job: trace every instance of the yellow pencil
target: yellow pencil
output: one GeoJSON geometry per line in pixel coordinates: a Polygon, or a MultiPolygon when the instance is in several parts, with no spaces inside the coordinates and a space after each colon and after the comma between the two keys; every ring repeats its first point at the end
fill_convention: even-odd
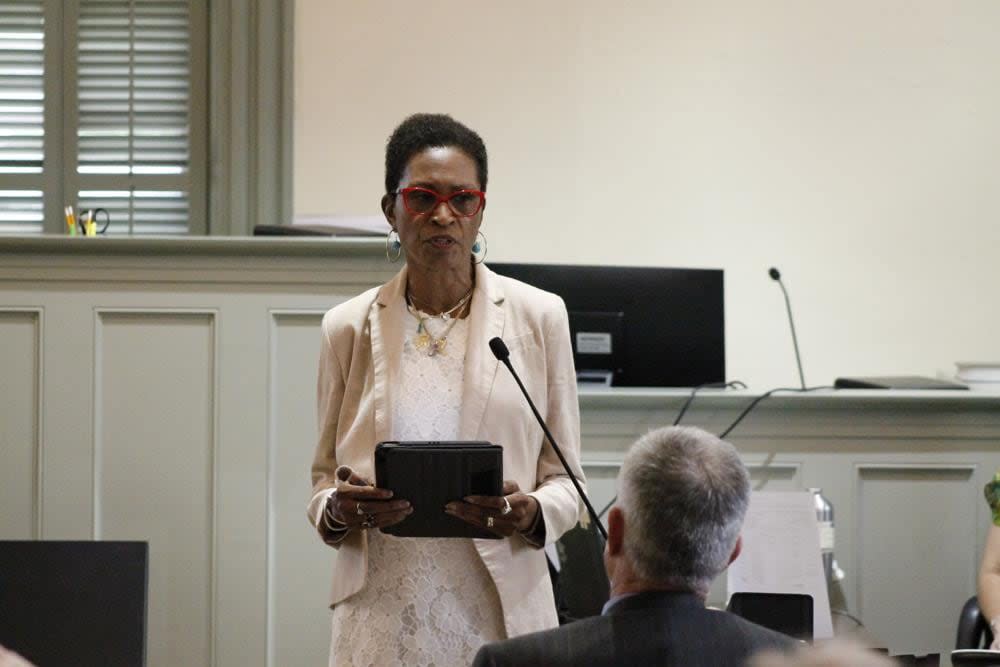
{"type": "Polygon", "coordinates": [[[67,225],[69,235],[74,237],[77,233],[77,228],[74,215],[73,208],[72,206],[66,206],[64,209],[65,217],[67,225]]]}

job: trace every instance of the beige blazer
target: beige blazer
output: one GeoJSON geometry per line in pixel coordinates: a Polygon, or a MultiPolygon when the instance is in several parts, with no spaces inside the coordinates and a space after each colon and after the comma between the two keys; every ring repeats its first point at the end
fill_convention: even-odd
{"type": "MultiPolygon", "coordinates": [[[[546,544],[556,540],[580,519],[582,505],[570,481],[506,368],[502,368],[487,345],[494,336],[502,336],[511,353],[510,359],[580,482],[585,482],[580,463],[579,410],[567,312],[560,297],[496,274],[481,264],[476,266],[476,285],[470,312],[459,439],[491,441],[503,447],[504,478],[512,479],[538,500],[545,525],[546,544]]],[[[400,305],[405,295],[406,267],[393,280],[331,309],[323,319],[318,384],[319,437],[312,469],[313,494],[308,507],[309,518],[324,540],[339,550],[334,564],[331,606],[361,590],[367,573],[367,534],[355,530],[339,543],[324,527],[322,512],[335,486],[334,470],[340,465],[347,465],[366,478],[374,480],[373,454],[376,443],[391,439],[391,413],[405,335],[415,329],[410,315],[400,305]]],[[[498,588],[508,637],[557,626],[557,618],[544,552],[516,536],[501,540],[473,540],[477,550],[498,588]]]]}

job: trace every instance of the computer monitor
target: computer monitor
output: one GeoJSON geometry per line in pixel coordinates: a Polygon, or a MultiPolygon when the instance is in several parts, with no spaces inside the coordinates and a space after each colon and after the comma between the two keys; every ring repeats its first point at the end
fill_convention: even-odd
{"type": "Polygon", "coordinates": [[[489,267],[499,274],[514,278],[562,296],[569,312],[570,331],[579,382],[629,387],[692,387],[708,383],[725,381],[725,344],[723,270],[705,269],[493,263],[489,267]]]}
{"type": "Polygon", "coordinates": [[[145,664],[147,616],[148,544],[143,542],[73,541],[0,541],[0,643],[41,667],[48,665],[100,666],[145,664]]]}

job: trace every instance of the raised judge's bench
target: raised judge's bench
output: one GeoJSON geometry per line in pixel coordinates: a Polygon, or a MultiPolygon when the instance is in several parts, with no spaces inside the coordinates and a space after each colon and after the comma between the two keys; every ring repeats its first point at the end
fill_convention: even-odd
{"type": "MultiPolygon", "coordinates": [[[[324,664],[329,642],[329,616],[325,608],[333,550],[320,544],[303,517],[315,434],[315,387],[319,321],[326,309],[388,279],[398,267],[385,263],[382,239],[272,238],[0,238],[0,539],[85,539],[148,540],[150,545],[149,665],[324,664]]],[[[822,488],[836,509],[836,559],[848,575],[843,584],[849,611],[895,653],[946,652],[952,645],[958,611],[971,594],[988,520],[981,488],[1000,465],[1000,396],[974,392],[850,391],[775,396],[765,401],[731,433],[760,489],[822,488]]],[[[582,389],[583,459],[596,507],[610,500],[618,465],[628,444],[648,429],[672,422],[688,393],[682,390],[582,389]]],[[[701,392],[683,421],[719,432],[756,395],[755,391],[701,392]]],[[[717,586],[712,599],[721,603],[724,590],[717,586]]]]}

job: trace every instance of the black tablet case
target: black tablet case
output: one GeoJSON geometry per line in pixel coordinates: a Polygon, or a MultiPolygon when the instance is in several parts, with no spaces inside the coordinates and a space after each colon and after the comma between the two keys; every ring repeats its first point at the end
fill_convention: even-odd
{"type": "Polygon", "coordinates": [[[400,523],[381,529],[384,533],[404,537],[454,537],[500,539],[498,535],[467,523],[444,512],[444,506],[449,502],[459,500],[469,495],[484,495],[497,496],[501,494],[503,477],[502,466],[502,447],[488,442],[469,441],[447,442],[392,442],[379,443],[375,450],[376,487],[393,490],[393,498],[408,500],[414,509],[413,513],[400,523]]]}

